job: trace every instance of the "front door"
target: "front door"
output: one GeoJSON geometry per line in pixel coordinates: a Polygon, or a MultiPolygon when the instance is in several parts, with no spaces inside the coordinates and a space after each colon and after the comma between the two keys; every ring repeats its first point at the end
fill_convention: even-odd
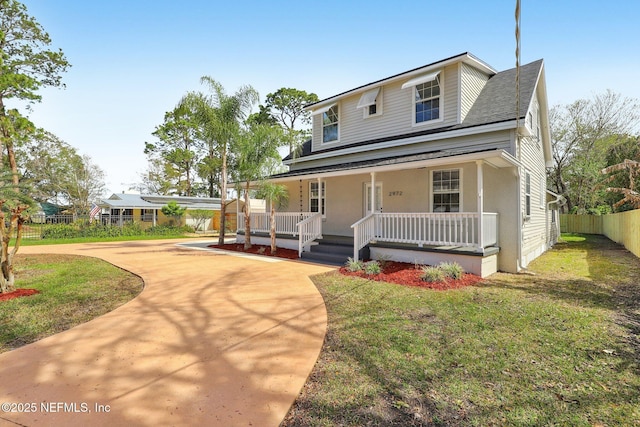
{"type": "MultiPolygon", "coordinates": [[[[365,207],[364,205],[365,217],[371,213],[371,183],[365,183],[365,194],[363,200],[365,200],[365,207]]],[[[375,212],[382,212],[382,183],[376,183],[375,206],[375,212]]]]}

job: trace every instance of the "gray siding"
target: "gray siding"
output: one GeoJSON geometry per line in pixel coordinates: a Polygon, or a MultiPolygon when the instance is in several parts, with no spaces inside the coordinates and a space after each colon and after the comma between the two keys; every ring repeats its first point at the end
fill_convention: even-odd
{"type": "Polygon", "coordinates": [[[413,125],[413,92],[411,88],[404,89],[400,88],[406,80],[384,85],[381,89],[383,115],[364,118],[362,109],[357,108],[361,93],[346,97],[339,100],[339,141],[329,143],[322,143],[322,115],[315,115],[313,119],[312,152],[338,146],[343,146],[368,140],[387,137],[427,129],[453,125],[458,123],[458,98],[459,88],[458,65],[454,64],[445,68],[441,76],[441,81],[444,86],[441,109],[443,119],[432,123],[413,125]]]}
{"type": "Polygon", "coordinates": [[[489,78],[490,77],[477,69],[462,62],[461,67],[461,121],[463,121],[484,87],[489,78]]]}
{"type": "MultiPolygon", "coordinates": [[[[526,171],[530,173],[531,179],[531,215],[525,219],[522,232],[522,256],[525,267],[532,260],[546,250],[547,238],[546,226],[547,222],[546,201],[546,178],[546,172],[543,149],[541,143],[534,137],[522,137],[519,146],[522,164],[526,171]]],[[[522,207],[524,212],[526,198],[525,189],[526,183],[524,170],[521,182],[521,193],[522,207]]],[[[539,104],[535,95],[530,107],[533,108],[539,104]]],[[[532,111],[535,121],[538,111],[532,111]]]]}
{"type": "Polygon", "coordinates": [[[372,160],[395,156],[402,156],[430,152],[451,150],[462,151],[475,151],[497,149],[503,149],[511,153],[511,138],[510,131],[498,131],[469,136],[445,139],[418,143],[366,151],[366,148],[352,154],[344,154],[337,156],[328,156],[325,158],[314,160],[294,162],[290,166],[291,171],[355,162],[372,160]]]}

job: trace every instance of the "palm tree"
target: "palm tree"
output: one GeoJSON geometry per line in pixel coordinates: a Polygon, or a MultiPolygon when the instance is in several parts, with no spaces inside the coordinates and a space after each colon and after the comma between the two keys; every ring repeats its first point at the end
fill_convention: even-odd
{"type": "Polygon", "coordinates": [[[212,148],[212,152],[220,157],[220,185],[221,211],[219,245],[224,244],[226,223],[225,219],[226,213],[226,198],[228,178],[228,160],[231,147],[234,141],[238,138],[240,131],[240,126],[258,100],[258,93],[249,85],[243,86],[232,95],[227,95],[223,87],[220,83],[208,76],[201,77],[201,83],[209,87],[209,93],[195,92],[189,93],[183,98],[183,102],[192,103],[196,114],[196,119],[202,127],[203,136],[207,144],[212,148]]]}
{"type": "Polygon", "coordinates": [[[250,222],[250,195],[251,183],[260,180],[274,172],[275,168],[281,163],[278,148],[281,144],[283,139],[283,131],[278,127],[273,125],[250,123],[247,128],[242,130],[233,148],[235,159],[235,181],[244,184],[245,212],[245,237],[244,250],[249,249],[251,245],[250,222]]]}
{"type": "Polygon", "coordinates": [[[277,250],[276,245],[276,232],[275,211],[276,207],[281,208],[287,205],[289,197],[286,186],[276,184],[268,182],[264,182],[259,189],[259,196],[267,200],[270,206],[270,226],[271,248],[271,254],[275,254],[277,250]]]}

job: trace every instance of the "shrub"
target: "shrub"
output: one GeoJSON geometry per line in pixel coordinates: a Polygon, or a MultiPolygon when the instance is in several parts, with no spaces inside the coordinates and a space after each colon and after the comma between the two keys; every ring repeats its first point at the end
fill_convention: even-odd
{"type": "Polygon", "coordinates": [[[422,268],[421,280],[428,282],[441,282],[445,280],[446,276],[443,270],[437,267],[427,266],[422,268]]]}
{"type": "Polygon", "coordinates": [[[59,239],[72,238],[77,236],[78,232],[77,228],[75,226],[68,224],[55,224],[47,227],[43,229],[41,237],[43,239],[59,239]]]}
{"type": "Polygon", "coordinates": [[[378,261],[370,261],[364,264],[364,270],[367,275],[374,275],[379,274],[381,273],[381,269],[380,264],[378,261]]]}
{"type": "Polygon", "coordinates": [[[349,257],[345,265],[347,269],[351,272],[356,272],[361,271],[364,269],[364,265],[362,261],[357,261],[350,257],[349,257]]]}
{"type": "Polygon", "coordinates": [[[441,262],[438,267],[444,273],[446,277],[456,280],[462,278],[464,273],[464,269],[456,262],[441,262]]]}

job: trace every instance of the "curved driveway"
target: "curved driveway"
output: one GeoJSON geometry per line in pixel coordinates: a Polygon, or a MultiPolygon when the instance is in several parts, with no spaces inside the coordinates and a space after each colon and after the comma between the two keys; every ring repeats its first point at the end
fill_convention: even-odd
{"type": "Polygon", "coordinates": [[[326,312],[322,298],[307,276],[330,270],[323,266],[264,258],[240,257],[217,252],[188,249],[177,245],[181,240],[102,243],[21,248],[20,253],[70,253],[98,257],[141,276],[146,284],[143,292],[132,301],[105,315],[64,332],[0,355],[0,402],[20,403],[35,412],[11,413],[0,411],[0,425],[108,426],[278,426],[302,387],[319,354],[326,329],[326,312]]]}

